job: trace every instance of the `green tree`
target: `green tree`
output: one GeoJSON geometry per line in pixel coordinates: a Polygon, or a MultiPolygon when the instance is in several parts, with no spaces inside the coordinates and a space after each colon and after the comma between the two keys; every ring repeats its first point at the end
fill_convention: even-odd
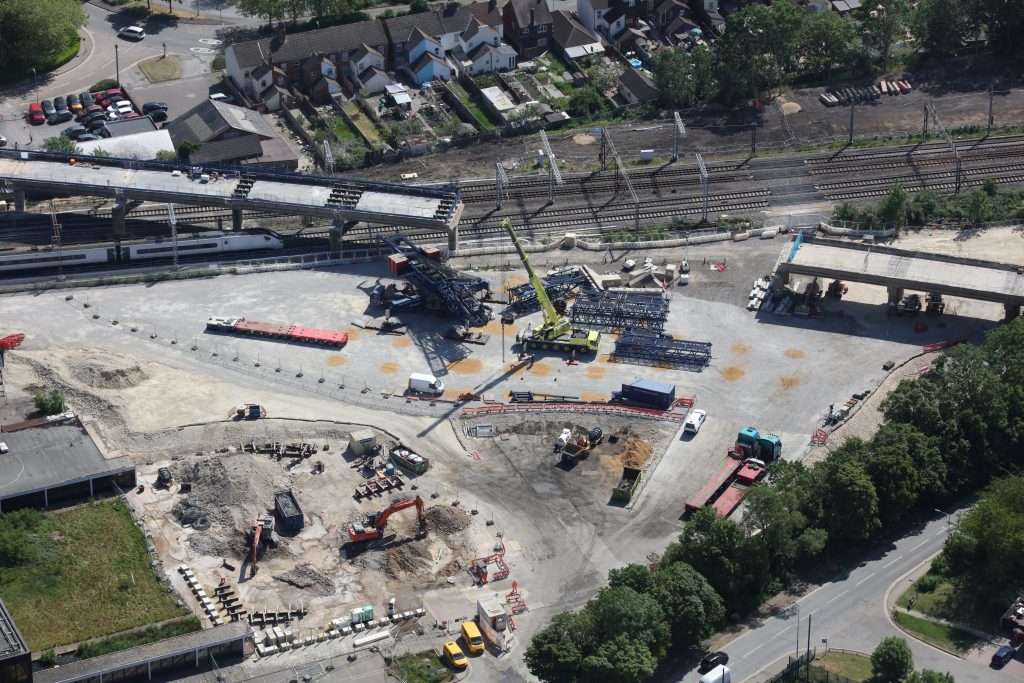
{"type": "Polygon", "coordinates": [[[881,68],[887,71],[889,67],[892,48],[904,31],[910,18],[910,6],[908,0],[874,0],[863,9],[863,27],[866,39],[869,43],[878,53],[881,68]]]}
{"type": "Polygon", "coordinates": [[[165,162],[174,162],[178,161],[178,154],[176,151],[166,150],[159,150],[156,154],[155,159],[156,161],[165,162]]]}
{"type": "Polygon", "coordinates": [[[745,98],[756,99],[759,91],[765,88],[772,80],[772,67],[770,57],[770,32],[772,23],[769,9],[758,3],[751,3],[738,12],[730,13],[726,20],[725,34],[716,43],[715,55],[717,59],[716,70],[720,97],[728,102],[735,102],[745,98]]]}
{"type": "Polygon", "coordinates": [[[624,567],[610,570],[608,584],[610,588],[627,587],[639,593],[649,595],[653,593],[656,581],[654,572],[647,566],[633,563],[624,567]]]}
{"type": "Polygon", "coordinates": [[[909,193],[897,182],[890,189],[879,204],[878,209],[878,214],[884,225],[900,227],[906,224],[909,193]]]}
{"type": "Polygon", "coordinates": [[[652,597],[639,593],[628,586],[603,588],[596,598],[588,604],[586,609],[592,620],[595,636],[599,642],[607,642],[621,635],[635,639],[642,643],[658,656],[663,655],[668,643],[668,629],[664,622],[664,615],[662,609],[652,597]]]}
{"type": "Polygon", "coordinates": [[[62,413],[65,408],[65,399],[63,391],[55,387],[47,392],[41,390],[36,392],[33,399],[34,404],[37,410],[46,415],[54,415],[62,413]]]}
{"type": "Polygon", "coordinates": [[[878,497],[879,518],[883,524],[892,524],[899,521],[912,511],[917,502],[920,485],[918,473],[913,461],[907,452],[897,448],[886,448],[875,451],[866,461],[866,470],[873,484],[878,497]]]}
{"type": "Polygon", "coordinates": [[[966,215],[973,221],[979,223],[987,221],[991,217],[992,207],[989,194],[982,189],[978,189],[971,192],[967,197],[965,207],[966,215]]]}
{"type": "Polygon", "coordinates": [[[579,680],[588,681],[600,681],[610,683],[641,683],[649,679],[657,667],[657,660],[645,643],[621,633],[613,639],[602,643],[594,654],[585,658],[582,663],[579,680]]]}
{"type": "Polygon", "coordinates": [[[411,0],[409,7],[409,13],[412,14],[423,13],[429,11],[429,5],[427,0],[411,0]]]}
{"type": "Polygon", "coordinates": [[[652,59],[653,80],[658,89],[660,106],[671,109],[690,107],[710,99],[714,94],[714,76],[710,51],[703,45],[699,45],[689,53],[680,49],[662,49],[655,52],[652,59]]]}
{"type": "Polygon", "coordinates": [[[977,17],[976,21],[978,26],[983,24],[987,30],[988,44],[996,51],[1004,53],[1021,53],[1020,37],[1024,31],[1024,3],[1003,0],[975,0],[967,14],[973,17],[977,17]]]}
{"type": "Polygon", "coordinates": [[[284,0],[229,0],[229,4],[235,7],[243,16],[266,18],[268,26],[272,26],[275,19],[282,18],[285,14],[285,7],[284,0]]]}
{"type": "Polygon", "coordinates": [[[528,668],[532,674],[545,683],[572,683],[576,677],[584,658],[595,646],[593,628],[589,613],[585,610],[579,614],[569,613],[556,614],[548,627],[535,634],[524,656],[528,668]]]}
{"type": "Polygon", "coordinates": [[[863,54],[863,45],[855,26],[847,17],[834,12],[817,12],[806,17],[798,37],[798,51],[805,73],[822,76],[826,81],[830,81],[835,70],[850,66],[859,55],[863,54]]]}
{"type": "Polygon", "coordinates": [[[585,86],[580,88],[575,89],[570,96],[567,106],[567,110],[571,116],[578,118],[585,118],[599,115],[607,109],[608,103],[605,97],[594,87],[585,86]]]}
{"type": "MultiPolygon", "coordinates": [[[[927,436],[909,424],[898,422],[888,422],[881,427],[872,440],[871,444],[876,453],[894,452],[906,454],[910,460],[918,482],[917,497],[925,506],[933,507],[946,498],[948,492],[946,487],[947,467],[939,448],[937,438],[927,436]]],[[[878,490],[877,479],[872,475],[873,480],[878,490]]]]}
{"type": "Polygon", "coordinates": [[[771,574],[781,579],[789,575],[799,561],[813,557],[820,553],[824,546],[824,530],[809,529],[807,518],[800,508],[802,499],[810,493],[810,485],[799,490],[787,489],[780,486],[761,483],[752,488],[745,498],[747,509],[742,521],[743,527],[751,534],[756,534],[757,539],[765,545],[772,568],[771,574]]]}
{"type": "Polygon", "coordinates": [[[971,29],[965,13],[966,7],[964,0],[919,0],[912,19],[912,29],[919,46],[930,56],[936,58],[944,58],[953,54],[959,47],[963,39],[969,36],[971,29]]]}
{"type": "Polygon", "coordinates": [[[878,497],[873,483],[859,461],[852,458],[834,455],[814,468],[818,479],[818,499],[823,502],[822,523],[828,532],[830,544],[865,541],[879,528],[878,509],[878,497]]]}
{"type": "Polygon", "coordinates": [[[52,61],[78,41],[77,31],[86,25],[87,17],[79,0],[4,0],[0,5],[0,68],[9,72],[13,70],[25,72],[34,67],[40,69],[52,68],[52,61]]]}
{"type": "Polygon", "coordinates": [[[768,46],[771,52],[776,72],[776,81],[777,87],[781,85],[786,74],[796,67],[796,61],[798,54],[798,47],[802,30],[806,15],[804,8],[793,2],[776,2],[771,5],[769,12],[770,20],[770,29],[768,33],[768,46]]]}
{"type": "Polygon", "coordinates": [[[913,672],[905,679],[904,683],[955,683],[954,677],[948,673],[942,673],[927,669],[917,672],[913,672]]]}
{"type": "Polygon", "coordinates": [[[677,562],[662,568],[654,574],[655,584],[651,594],[664,611],[672,633],[672,641],[675,646],[694,646],[710,634],[723,621],[725,610],[723,600],[705,578],[687,563],[677,562]]]}
{"type": "Polygon", "coordinates": [[[43,140],[42,147],[44,151],[55,153],[81,155],[82,151],[72,139],[62,135],[50,137],[43,140]]]}
{"type": "Polygon", "coordinates": [[[177,147],[177,154],[179,159],[186,162],[188,161],[193,153],[199,150],[200,145],[194,142],[187,140],[183,140],[177,147]]]}
{"type": "Polygon", "coordinates": [[[872,673],[874,679],[880,683],[896,683],[903,680],[913,669],[913,657],[909,646],[904,638],[894,637],[887,637],[880,642],[871,655],[872,673]]]}

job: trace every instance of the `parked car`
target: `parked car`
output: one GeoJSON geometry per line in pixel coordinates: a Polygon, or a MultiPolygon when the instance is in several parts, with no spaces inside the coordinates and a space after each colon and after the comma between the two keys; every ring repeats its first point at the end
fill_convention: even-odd
{"type": "Polygon", "coordinates": [[[49,100],[42,100],[40,104],[41,104],[42,110],[46,117],[48,117],[56,113],[56,109],[53,103],[49,100]]]}
{"type": "Polygon", "coordinates": [[[67,122],[73,120],[73,115],[69,110],[65,109],[57,112],[47,118],[47,123],[50,125],[54,125],[67,122]]]}
{"type": "Polygon", "coordinates": [[[80,125],[76,125],[67,128],[62,131],[62,135],[72,139],[76,139],[80,136],[86,134],[89,130],[85,127],[80,125]]]}
{"type": "Polygon", "coordinates": [[[87,127],[96,121],[101,121],[105,120],[106,116],[106,111],[98,111],[96,112],[92,112],[88,114],[80,120],[80,124],[87,127]]]}
{"type": "Polygon", "coordinates": [[[443,644],[443,651],[444,659],[454,668],[459,670],[467,668],[468,660],[458,645],[454,640],[443,644]]]}
{"type": "Polygon", "coordinates": [[[86,91],[79,94],[79,97],[83,107],[87,107],[90,105],[95,104],[95,100],[91,92],[86,91]]]}
{"type": "Polygon", "coordinates": [[[78,95],[73,93],[66,96],[66,100],[68,108],[73,112],[76,112],[82,109],[83,106],[78,95]]]}
{"type": "Polygon", "coordinates": [[[699,667],[699,672],[703,673],[711,670],[718,666],[727,664],[729,660],[728,654],[722,651],[716,651],[709,654],[702,658],[699,667]]]}
{"type": "Polygon", "coordinates": [[[59,96],[54,98],[53,103],[55,108],[58,112],[68,110],[68,106],[64,97],[59,96]]]}
{"type": "Polygon", "coordinates": [[[105,90],[105,96],[108,98],[112,96],[118,96],[124,98],[124,93],[120,87],[116,87],[105,90]]]}
{"type": "MultiPolygon", "coordinates": [[[[699,409],[695,409],[691,411],[684,424],[684,433],[690,433],[697,434],[705,419],[707,414],[705,410],[699,409]]],[[[716,666],[726,662],[716,662],[715,666],[716,666]]]]}
{"type": "Polygon", "coordinates": [[[216,102],[220,102],[230,104],[234,103],[234,98],[230,95],[223,93],[214,93],[209,96],[209,99],[216,102]]]}
{"type": "Polygon", "coordinates": [[[31,124],[36,125],[42,124],[46,120],[46,116],[42,110],[41,103],[35,102],[29,104],[28,114],[28,118],[31,124]]]}
{"type": "Polygon", "coordinates": [[[130,102],[122,101],[109,106],[106,108],[107,114],[112,114],[123,115],[134,112],[130,102]]]}
{"type": "Polygon", "coordinates": [[[125,27],[118,31],[117,35],[122,38],[139,41],[145,38],[145,31],[142,26],[131,26],[125,27]]]}
{"type": "Polygon", "coordinates": [[[100,136],[90,133],[81,136],[77,138],[76,142],[83,142],[99,140],[100,136]]]}
{"type": "Polygon", "coordinates": [[[5,136],[0,135],[0,147],[6,147],[8,142],[5,136]]]}
{"type": "Polygon", "coordinates": [[[683,259],[680,264],[680,273],[690,273],[690,267],[687,259],[683,259]]]}
{"type": "Polygon", "coordinates": [[[155,122],[163,122],[168,119],[168,115],[166,110],[156,110],[149,113],[150,118],[155,122]]]}
{"type": "Polygon", "coordinates": [[[142,112],[147,114],[152,111],[159,110],[168,110],[168,105],[164,102],[160,102],[154,101],[152,102],[147,102],[142,105],[142,112]]]}
{"type": "Polygon", "coordinates": [[[1015,648],[1009,645],[1003,645],[992,655],[991,664],[997,668],[1001,668],[1011,661],[1016,653],[1015,648]]]}
{"type": "Polygon", "coordinates": [[[622,270],[628,272],[632,270],[636,267],[637,263],[635,259],[628,259],[622,263],[622,270]]]}

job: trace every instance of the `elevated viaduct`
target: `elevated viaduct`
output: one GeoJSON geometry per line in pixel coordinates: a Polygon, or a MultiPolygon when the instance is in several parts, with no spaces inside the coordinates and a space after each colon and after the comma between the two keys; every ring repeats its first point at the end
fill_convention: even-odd
{"type": "Polygon", "coordinates": [[[855,282],[887,287],[890,301],[900,300],[907,289],[1004,304],[1007,318],[1019,316],[1024,302],[1024,269],[1019,265],[986,261],[946,255],[911,251],[885,246],[850,243],[824,239],[800,240],[785,247],[777,269],[777,284],[785,284],[793,274],[855,282]]]}
{"type": "Polygon", "coordinates": [[[192,167],[175,164],[110,158],[78,157],[40,152],[1,150],[0,155],[0,184],[13,193],[17,212],[25,212],[26,191],[66,195],[114,198],[113,229],[115,241],[126,236],[125,218],[130,200],[231,208],[235,230],[241,227],[243,211],[247,209],[332,219],[334,223],[331,233],[331,250],[338,251],[346,226],[359,222],[381,225],[443,229],[448,233],[449,247],[457,248],[458,225],[463,207],[458,190],[444,188],[430,188],[307,175],[284,171],[259,171],[238,167],[192,167]]]}

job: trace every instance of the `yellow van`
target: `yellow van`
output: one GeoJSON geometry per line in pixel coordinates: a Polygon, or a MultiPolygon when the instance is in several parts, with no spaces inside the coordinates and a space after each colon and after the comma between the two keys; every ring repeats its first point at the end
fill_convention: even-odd
{"type": "Polygon", "coordinates": [[[466,657],[455,641],[451,641],[443,644],[443,659],[455,669],[464,669],[468,665],[468,661],[466,657]]]}
{"type": "Polygon", "coordinates": [[[462,638],[465,643],[470,654],[475,654],[482,653],[485,649],[485,643],[480,631],[476,623],[472,621],[463,622],[461,630],[462,638]]]}

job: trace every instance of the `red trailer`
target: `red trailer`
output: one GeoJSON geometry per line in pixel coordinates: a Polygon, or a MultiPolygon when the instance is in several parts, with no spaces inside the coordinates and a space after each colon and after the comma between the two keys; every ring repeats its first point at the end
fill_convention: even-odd
{"type": "Polygon", "coordinates": [[[306,327],[293,324],[282,324],[270,323],[248,320],[244,318],[210,318],[207,322],[207,329],[213,331],[264,337],[334,346],[344,346],[348,340],[348,334],[344,332],[306,327]]]}

